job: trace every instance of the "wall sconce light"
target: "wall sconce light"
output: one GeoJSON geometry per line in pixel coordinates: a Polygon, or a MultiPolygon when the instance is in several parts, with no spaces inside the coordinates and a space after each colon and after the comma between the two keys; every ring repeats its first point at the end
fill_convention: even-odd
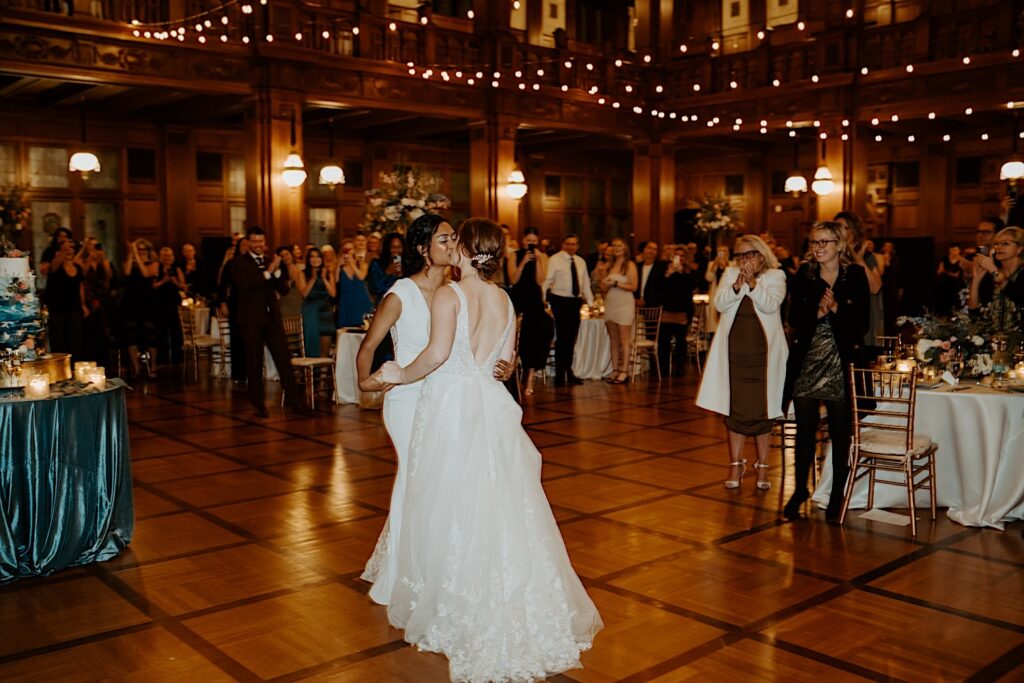
{"type": "Polygon", "coordinates": [[[1020,138],[1019,129],[1019,112],[1014,111],[1013,145],[1012,152],[1010,159],[1003,164],[1000,170],[1000,180],[1004,180],[1009,181],[1014,186],[1019,179],[1024,178],[1024,162],[1018,152],[1018,142],[1020,138]]]}
{"type": "Polygon", "coordinates": [[[789,193],[792,193],[795,197],[802,193],[807,191],[808,187],[807,180],[799,170],[799,140],[794,137],[793,169],[785,181],[784,190],[789,193]]]}

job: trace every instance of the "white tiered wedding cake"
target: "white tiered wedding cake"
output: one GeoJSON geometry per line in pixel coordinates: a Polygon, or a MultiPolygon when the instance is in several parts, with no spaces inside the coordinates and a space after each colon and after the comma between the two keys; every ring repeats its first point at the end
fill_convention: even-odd
{"type": "MultiPolygon", "coordinates": [[[[37,358],[37,341],[43,328],[39,300],[35,287],[35,277],[29,267],[28,258],[0,258],[0,351],[11,351],[20,352],[23,360],[32,360],[37,358]]],[[[38,353],[43,353],[45,349],[39,349],[38,353]]]]}

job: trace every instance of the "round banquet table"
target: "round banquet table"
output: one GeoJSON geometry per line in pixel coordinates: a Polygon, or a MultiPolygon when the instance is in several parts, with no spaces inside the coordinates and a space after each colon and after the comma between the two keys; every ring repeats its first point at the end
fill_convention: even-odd
{"type": "Polygon", "coordinates": [[[360,391],[358,385],[356,369],[356,358],[359,347],[365,335],[365,331],[359,330],[347,331],[347,327],[337,330],[335,362],[336,403],[343,404],[351,404],[360,403],[360,391]]]}
{"type": "Polygon", "coordinates": [[[0,398],[0,432],[3,436],[3,446],[0,450],[0,583],[28,576],[46,575],[63,568],[111,559],[131,542],[134,522],[130,455],[124,382],[111,378],[103,391],[92,389],[44,399],[29,399],[7,396],[0,398]]]}
{"type": "MultiPolygon", "coordinates": [[[[1024,519],[1024,394],[965,384],[966,390],[953,392],[946,388],[918,391],[914,432],[929,436],[938,446],[936,456],[937,505],[948,508],[947,515],[953,521],[968,526],[990,527],[1002,530],[1006,521],[1024,519]]],[[[907,506],[906,488],[881,485],[875,488],[875,508],[907,506]]],[[[823,506],[828,504],[832,477],[830,458],[826,458],[813,500],[823,506]]],[[[865,477],[857,483],[850,505],[851,510],[866,508],[868,483],[865,477]]],[[[915,500],[920,509],[928,504],[928,491],[918,491],[915,500]]]]}
{"type": "Polygon", "coordinates": [[[582,319],[574,350],[572,372],[578,378],[591,380],[602,379],[612,372],[612,367],[610,353],[610,340],[604,319],[598,318],[582,319]]]}

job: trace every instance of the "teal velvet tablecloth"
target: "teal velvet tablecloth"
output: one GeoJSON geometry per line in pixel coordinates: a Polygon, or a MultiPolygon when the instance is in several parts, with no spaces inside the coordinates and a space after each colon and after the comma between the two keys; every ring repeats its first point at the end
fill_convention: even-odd
{"type": "Polygon", "coordinates": [[[131,541],[134,524],[129,444],[124,383],[111,379],[106,390],[40,400],[0,400],[0,583],[27,576],[49,574],[62,568],[111,559],[131,541]]]}

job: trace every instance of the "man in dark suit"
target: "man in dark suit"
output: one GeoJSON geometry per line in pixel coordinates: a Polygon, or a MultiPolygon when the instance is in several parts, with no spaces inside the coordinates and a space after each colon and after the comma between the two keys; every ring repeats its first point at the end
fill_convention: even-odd
{"type": "Polygon", "coordinates": [[[638,279],[637,288],[634,292],[638,307],[654,307],[662,304],[660,291],[664,282],[668,262],[659,260],[659,246],[655,241],[645,242],[638,264],[638,279]]]}
{"type": "Polygon", "coordinates": [[[295,411],[303,415],[311,415],[312,411],[304,406],[291,366],[278,300],[279,296],[288,293],[287,279],[281,275],[279,255],[268,256],[266,237],[262,229],[254,226],[247,231],[250,249],[248,254],[239,253],[232,259],[229,271],[236,309],[236,318],[244,352],[248,396],[255,409],[257,417],[265,418],[270,416],[265,404],[264,377],[264,345],[268,349],[278,370],[287,401],[295,411]]]}

